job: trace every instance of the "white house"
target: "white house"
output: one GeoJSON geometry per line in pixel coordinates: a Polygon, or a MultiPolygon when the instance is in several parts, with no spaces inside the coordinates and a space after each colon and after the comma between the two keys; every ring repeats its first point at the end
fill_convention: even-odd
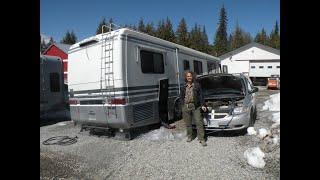
{"type": "Polygon", "coordinates": [[[280,75],[280,50],[275,49],[258,43],[253,42],[244,46],[227,53],[219,57],[221,60],[222,71],[229,73],[243,73],[248,74],[253,81],[257,80],[261,80],[265,81],[265,80],[272,75],[280,75]]]}

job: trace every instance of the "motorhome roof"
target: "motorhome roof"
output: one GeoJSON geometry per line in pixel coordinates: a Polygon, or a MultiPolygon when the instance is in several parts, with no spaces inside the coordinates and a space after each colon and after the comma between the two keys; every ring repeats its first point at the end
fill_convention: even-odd
{"type": "MultiPolygon", "coordinates": [[[[145,33],[140,32],[127,28],[122,28],[120,29],[105,33],[103,34],[111,33],[111,37],[112,36],[116,33],[124,35],[128,35],[131,36],[138,37],[145,40],[156,42],[175,49],[177,48],[181,51],[191,52],[204,57],[217,60],[221,60],[219,58],[211,55],[206,54],[201,52],[184,46],[174,43],[168,41],[149,35],[145,33]]],[[[81,41],[71,46],[69,50],[70,51],[73,49],[77,48],[82,44],[92,41],[97,41],[99,42],[101,40],[102,36],[101,34],[93,36],[92,36],[81,41]]]]}

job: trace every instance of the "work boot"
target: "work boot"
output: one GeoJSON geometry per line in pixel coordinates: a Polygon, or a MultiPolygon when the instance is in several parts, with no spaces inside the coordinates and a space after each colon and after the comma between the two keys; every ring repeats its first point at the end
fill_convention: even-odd
{"type": "Polygon", "coordinates": [[[201,145],[203,146],[207,146],[207,142],[206,144],[205,140],[200,140],[201,145]]]}
{"type": "Polygon", "coordinates": [[[190,138],[189,136],[187,139],[187,142],[191,142],[192,140],[191,136],[190,138]]]}

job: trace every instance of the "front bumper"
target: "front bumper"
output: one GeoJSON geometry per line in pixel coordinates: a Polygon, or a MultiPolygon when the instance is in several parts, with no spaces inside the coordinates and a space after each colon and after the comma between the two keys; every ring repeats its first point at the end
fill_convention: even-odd
{"type": "MultiPolygon", "coordinates": [[[[209,130],[217,131],[240,130],[244,129],[248,127],[250,122],[250,115],[249,111],[244,113],[233,115],[229,115],[223,118],[217,119],[212,119],[204,118],[203,121],[204,119],[205,130],[211,131],[209,130]]],[[[194,128],[196,128],[195,125],[194,128]]]]}

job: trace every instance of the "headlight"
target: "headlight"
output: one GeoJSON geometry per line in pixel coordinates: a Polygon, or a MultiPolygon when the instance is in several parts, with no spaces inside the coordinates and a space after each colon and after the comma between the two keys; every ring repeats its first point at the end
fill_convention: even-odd
{"type": "Polygon", "coordinates": [[[233,113],[235,114],[239,114],[247,112],[249,108],[244,106],[239,106],[241,107],[235,107],[233,113]]]}

